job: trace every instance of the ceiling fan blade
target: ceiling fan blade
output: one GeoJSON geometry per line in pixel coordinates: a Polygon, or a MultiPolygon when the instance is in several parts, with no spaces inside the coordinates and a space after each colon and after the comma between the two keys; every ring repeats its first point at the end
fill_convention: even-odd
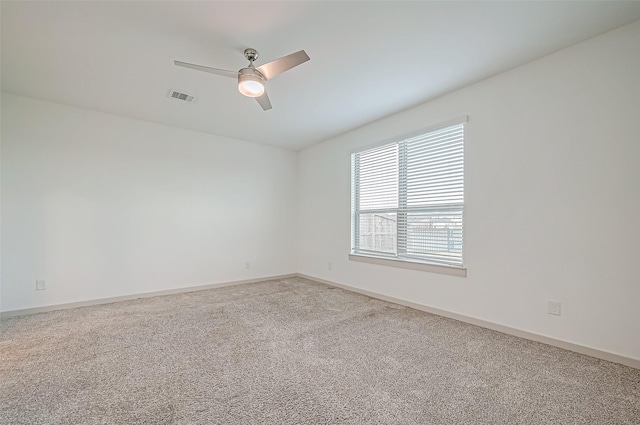
{"type": "Polygon", "coordinates": [[[284,72],[309,60],[311,60],[304,50],[300,50],[300,51],[293,53],[275,60],[262,65],[256,68],[265,78],[267,80],[271,79],[276,76],[284,72]]]}
{"type": "Polygon", "coordinates": [[[214,68],[193,64],[174,60],[175,65],[196,70],[214,74],[228,77],[237,78],[238,76],[238,71],[232,71],[214,68]]]}
{"type": "Polygon", "coordinates": [[[266,91],[265,91],[263,95],[255,98],[264,111],[272,109],[272,106],[266,91]]]}

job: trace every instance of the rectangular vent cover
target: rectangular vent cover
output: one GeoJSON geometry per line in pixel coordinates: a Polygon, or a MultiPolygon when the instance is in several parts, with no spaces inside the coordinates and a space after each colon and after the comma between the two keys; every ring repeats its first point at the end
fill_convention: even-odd
{"type": "Polygon", "coordinates": [[[196,100],[195,96],[175,90],[171,89],[168,94],[168,97],[173,99],[182,100],[187,102],[192,103],[196,100]]]}

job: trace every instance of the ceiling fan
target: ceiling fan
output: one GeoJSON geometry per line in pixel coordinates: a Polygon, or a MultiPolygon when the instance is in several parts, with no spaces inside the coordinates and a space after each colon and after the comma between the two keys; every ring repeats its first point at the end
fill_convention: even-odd
{"type": "Polygon", "coordinates": [[[264,111],[273,109],[265,88],[265,82],[284,72],[309,60],[311,60],[304,50],[293,53],[267,63],[256,68],[253,63],[258,57],[258,52],[254,49],[248,48],[244,50],[244,56],[249,62],[248,66],[237,71],[233,71],[208,67],[174,60],[174,65],[193,69],[218,75],[230,77],[238,79],[238,88],[241,94],[246,96],[255,98],[264,111]]]}

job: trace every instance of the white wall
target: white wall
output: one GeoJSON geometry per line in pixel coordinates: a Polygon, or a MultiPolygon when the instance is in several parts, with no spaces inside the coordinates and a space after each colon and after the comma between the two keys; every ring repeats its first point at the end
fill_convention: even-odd
{"type": "Polygon", "coordinates": [[[636,269],[640,246],[640,102],[640,21],[404,112],[314,146],[299,153],[298,207],[299,211],[298,271],[312,276],[621,355],[640,360],[640,278],[636,269]],[[465,161],[465,261],[469,277],[463,278],[348,261],[350,244],[350,151],[457,117],[468,114],[465,161]],[[562,301],[562,317],[547,315],[547,300],[562,301]]]}
{"type": "Polygon", "coordinates": [[[2,93],[2,261],[1,310],[6,311],[275,275],[295,272],[295,236],[290,224],[296,221],[296,154],[290,151],[51,103],[2,93]],[[46,279],[47,290],[35,292],[35,279],[46,279]],[[245,269],[245,262],[251,262],[251,269],[245,269]]]}

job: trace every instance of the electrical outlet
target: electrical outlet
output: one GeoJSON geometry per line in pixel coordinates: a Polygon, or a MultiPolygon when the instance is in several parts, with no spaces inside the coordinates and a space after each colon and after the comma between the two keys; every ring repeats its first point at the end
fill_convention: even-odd
{"type": "Polygon", "coordinates": [[[245,269],[250,269],[251,267],[251,266],[250,262],[246,262],[245,265],[245,269]]]}
{"type": "Polygon", "coordinates": [[[39,291],[46,290],[46,281],[44,280],[36,280],[36,290],[39,291]]]}
{"type": "Polygon", "coordinates": [[[549,300],[548,303],[548,314],[560,316],[561,314],[561,305],[560,301],[555,301],[549,300]]]}

